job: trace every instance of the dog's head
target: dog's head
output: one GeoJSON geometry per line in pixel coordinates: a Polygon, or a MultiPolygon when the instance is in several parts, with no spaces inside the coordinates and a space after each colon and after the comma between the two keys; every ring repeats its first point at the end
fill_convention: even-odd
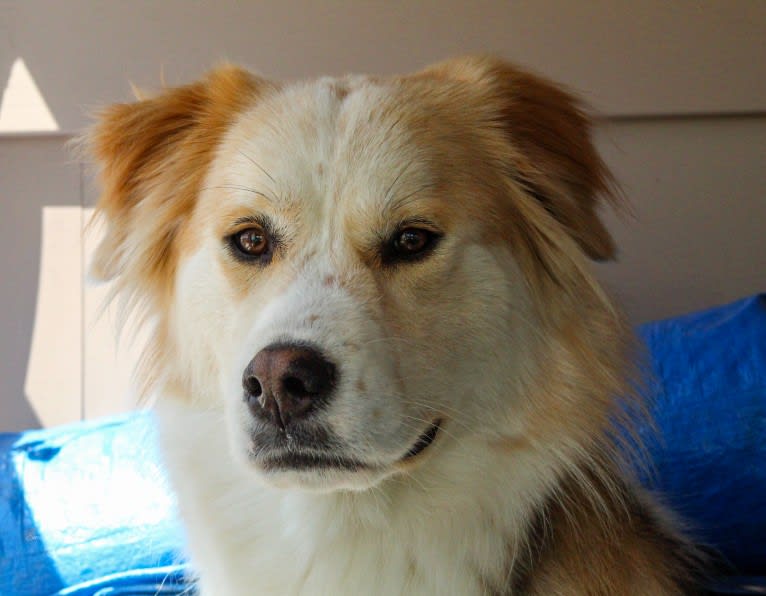
{"type": "Polygon", "coordinates": [[[273,484],[327,489],[368,487],[397,472],[408,471],[476,436],[499,448],[552,442],[555,435],[577,444],[600,432],[608,417],[606,393],[615,388],[616,364],[600,342],[616,328],[609,306],[587,273],[586,258],[606,259],[614,255],[611,239],[595,214],[598,196],[608,194],[609,176],[592,146],[588,121],[571,96],[549,82],[492,58],[468,58],[447,62],[409,76],[386,78],[350,77],[281,86],[227,66],[197,83],[105,111],[89,139],[102,168],[104,192],[98,207],[108,226],[92,269],[97,277],[115,278],[119,290],[145,307],[155,322],[155,336],[142,375],[168,399],[173,396],[222,413],[234,453],[273,484]]]}

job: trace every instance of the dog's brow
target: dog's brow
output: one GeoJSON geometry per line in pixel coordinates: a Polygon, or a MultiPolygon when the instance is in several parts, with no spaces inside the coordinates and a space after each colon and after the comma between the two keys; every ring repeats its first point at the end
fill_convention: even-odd
{"type": "Polygon", "coordinates": [[[414,201],[421,192],[428,189],[434,188],[438,185],[434,182],[425,183],[414,190],[400,197],[395,198],[389,203],[392,210],[400,209],[407,205],[410,202],[414,201]]]}
{"type": "Polygon", "coordinates": [[[208,190],[223,189],[238,190],[254,194],[263,198],[271,203],[277,203],[272,196],[268,194],[252,188],[241,185],[231,184],[225,184],[221,185],[206,187],[201,190],[208,190]]]}
{"type": "Polygon", "coordinates": [[[409,160],[404,166],[398,173],[386,190],[384,196],[384,200],[387,201],[390,197],[392,191],[395,186],[404,173],[410,168],[413,162],[409,160]]]}
{"type": "Polygon", "coordinates": [[[256,216],[244,216],[235,220],[233,224],[234,226],[238,226],[248,224],[254,224],[258,225],[262,227],[266,227],[266,222],[264,218],[256,216]]]}
{"type": "MultiPolygon", "coordinates": [[[[282,198],[276,193],[270,194],[257,189],[242,185],[234,184],[223,184],[204,188],[201,190],[216,189],[222,189],[237,190],[254,194],[261,197],[270,203],[275,204],[279,202],[274,197],[282,198]]],[[[239,154],[249,161],[254,165],[276,186],[276,181],[272,175],[251,157],[241,150],[237,150],[239,154]]]]}

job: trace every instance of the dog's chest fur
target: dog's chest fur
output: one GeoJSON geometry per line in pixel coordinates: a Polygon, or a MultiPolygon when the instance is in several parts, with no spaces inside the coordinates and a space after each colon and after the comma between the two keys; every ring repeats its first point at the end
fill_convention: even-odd
{"type": "Polygon", "coordinates": [[[527,487],[524,473],[516,475],[514,483],[497,484],[498,476],[473,462],[453,462],[463,483],[450,483],[445,469],[417,480],[424,484],[418,491],[397,480],[369,492],[329,494],[288,491],[266,487],[229,462],[228,446],[216,430],[221,423],[219,414],[196,412],[183,406],[165,404],[158,409],[165,457],[177,493],[192,550],[190,557],[202,576],[202,595],[300,594],[481,594],[504,593],[511,579],[519,529],[526,526],[533,504],[525,495],[534,494],[541,473],[529,474],[527,487]],[[515,495],[518,506],[507,506],[515,495]]]}

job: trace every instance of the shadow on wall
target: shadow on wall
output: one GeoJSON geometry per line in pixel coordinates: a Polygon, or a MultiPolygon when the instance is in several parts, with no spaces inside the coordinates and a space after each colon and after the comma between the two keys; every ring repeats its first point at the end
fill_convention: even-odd
{"type": "MultiPolygon", "coordinates": [[[[3,309],[0,325],[2,337],[0,344],[0,431],[16,430],[40,427],[40,419],[24,396],[25,375],[20,371],[26,371],[32,342],[31,332],[35,317],[36,298],[38,294],[39,268],[41,252],[40,241],[42,230],[39,206],[14,199],[16,195],[4,192],[4,213],[8,208],[7,202],[13,201],[11,216],[0,217],[0,253],[10,255],[3,270],[3,282],[0,288],[0,303],[3,309]],[[23,236],[18,234],[18,230],[24,230],[23,236]]],[[[0,188],[5,189],[5,184],[0,181],[0,188]]]]}
{"type": "Polygon", "coordinates": [[[129,365],[117,366],[112,318],[102,322],[98,316],[105,292],[85,285],[84,266],[93,247],[83,232],[90,213],[86,207],[81,168],[65,145],[70,135],[60,131],[56,117],[49,107],[45,87],[38,84],[24,57],[3,51],[0,55],[0,163],[4,172],[0,179],[0,194],[3,198],[3,214],[0,220],[0,247],[7,260],[0,264],[0,274],[4,281],[0,294],[0,432],[51,426],[124,410],[130,382],[129,365]],[[86,399],[86,386],[92,390],[92,399],[86,399]]]}
{"type": "MultiPolygon", "coordinates": [[[[73,298],[72,286],[79,283],[80,246],[72,243],[80,236],[81,205],[43,207],[68,194],[79,202],[80,191],[70,192],[57,188],[60,178],[47,191],[39,188],[40,178],[46,174],[49,164],[26,160],[41,142],[25,133],[57,132],[58,125],[32,75],[21,56],[10,61],[10,55],[4,52],[0,58],[0,134],[9,134],[2,146],[4,179],[0,185],[5,211],[0,224],[2,253],[9,256],[2,272],[4,280],[0,303],[4,309],[1,374],[0,430],[15,430],[71,420],[72,412],[62,412],[62,404],[70,404],[75,397],[79,416],[80,390],[72,396],[72,388],[61,381],[79,374],[79,362],[72,361],[79,351],[79,341],[74,345],[56,345],[56,340],[72,338],[71,327],[79,324],[80,300],[73,298]],[[70,261],[62,266],[57,261],[63,256],[70,261]],[[71,268],[71,260],[78,264],[76,269],[71,268]],[[68,370],[65,376],[59,374],[62,369],[68,370]],[[75,216],[76,227],[71,227],[75,216]]],[[[60,147],[61,140],[47,141],[60,147]]]]}
{"type": "Polygon", "coordinates": [[[109,285],[94,286],[86,281],[84,271],[99,234],[83,234],[84,229],[91,216],[91,210],[77,205],[39,206],[32,202],[15,209],[12,218],[2,218],[16,228],[3,234],[0,245],[7,244],[6,254],[13,254],[12,270],[5,273],[7,282],[0,291],[0,303],[9,305],[0,322],[10,328],[0,342],[0,431],[53,426],[122,412],[133,407],[136,398],[132,394],[132,370],[144,340],[130,317],[125,323],[125,341],[120,343],[115,340],[117,328],[115,309],[104,307],[109,285]]]}

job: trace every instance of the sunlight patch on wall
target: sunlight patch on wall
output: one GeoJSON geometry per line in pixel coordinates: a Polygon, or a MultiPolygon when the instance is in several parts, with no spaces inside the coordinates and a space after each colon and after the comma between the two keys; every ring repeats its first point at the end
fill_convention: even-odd
{"type": "Polygon", "coordinates": [[[41,257],[34,328],[25,383],[26,397],[44,427],[80,420],[82,395],[81,371],[82,367],[82,347],[81,302],[82,298],[81,235],[81,208],[77,206],[63,207],[43,207],[42,215],[41,257]]]}
{"type": "Polygon", "coordinates": [[[43,427],[47,427],[122,413],[134,409],[136,402],[132,374],[142,346],[146,340],[131,319],[126,322],[122,341],[116,340],[117,318],[114,306],[104,306],[110,284],[95,284],[87,280],[87,266],[104,230],[97,228],[83,235],[83,227],[90,219],[93,210],[75,206],[44,207],[42,211],[41,257],[34,327],[25,383],[25,395],[43,427]]]}
{"type": "Polygon", "coordinates": [[[0,102],[0,133],[38,132],[59,131],[59,126],[44,98],[22,58],[18,57],[14,62],[0,102]]]}

